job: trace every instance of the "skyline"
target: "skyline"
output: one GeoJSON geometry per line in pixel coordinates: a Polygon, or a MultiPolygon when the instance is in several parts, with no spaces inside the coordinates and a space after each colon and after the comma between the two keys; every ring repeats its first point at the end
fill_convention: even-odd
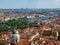
{"type": "Polygon", "coordinates": [[[0,8],[6,9],[19,8],[60,8],[60,0],[0,0],[0,8]]]}

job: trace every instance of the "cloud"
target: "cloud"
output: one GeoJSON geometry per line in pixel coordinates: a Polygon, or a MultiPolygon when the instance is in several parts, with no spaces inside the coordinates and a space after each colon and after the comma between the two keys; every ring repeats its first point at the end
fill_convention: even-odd
{"type": "Polygon", "coordinates": [[[59,2],[60,0],[56,0],[54,1],[59,2]]]}

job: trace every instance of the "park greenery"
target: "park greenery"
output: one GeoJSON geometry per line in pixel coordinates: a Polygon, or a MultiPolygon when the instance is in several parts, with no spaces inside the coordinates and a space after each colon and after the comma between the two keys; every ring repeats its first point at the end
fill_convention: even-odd
{"type": "Polygon", "coordinates": [[[16,30],[17,29],[21,29],[21,30],[31,27],[35,26],[34,25],[34,23],[30,23],[28,19],[26,18],[17,18],[19,19],[14,19],[6,21],[5,26],[4,23],[1,27],[0,25],[0,34],[2,32],[9,31],[13,31],[15,29],[16,30]]]}

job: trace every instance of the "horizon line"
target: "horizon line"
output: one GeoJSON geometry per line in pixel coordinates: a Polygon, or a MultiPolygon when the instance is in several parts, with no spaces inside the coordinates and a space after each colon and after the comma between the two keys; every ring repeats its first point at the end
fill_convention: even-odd
{"type": "Polygon", "coordinates": [[[60,9],[60,8],[0,8],[1,9],[60,9]]]}

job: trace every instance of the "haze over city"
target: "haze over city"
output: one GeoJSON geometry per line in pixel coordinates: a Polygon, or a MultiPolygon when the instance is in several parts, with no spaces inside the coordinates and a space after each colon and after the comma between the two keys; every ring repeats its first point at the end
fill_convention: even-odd
{"type": "Polygon", "coordinates": [[[60,0],[0,0],[0,8],[8,9],[15,8],[60,8],[60,0]]]}

